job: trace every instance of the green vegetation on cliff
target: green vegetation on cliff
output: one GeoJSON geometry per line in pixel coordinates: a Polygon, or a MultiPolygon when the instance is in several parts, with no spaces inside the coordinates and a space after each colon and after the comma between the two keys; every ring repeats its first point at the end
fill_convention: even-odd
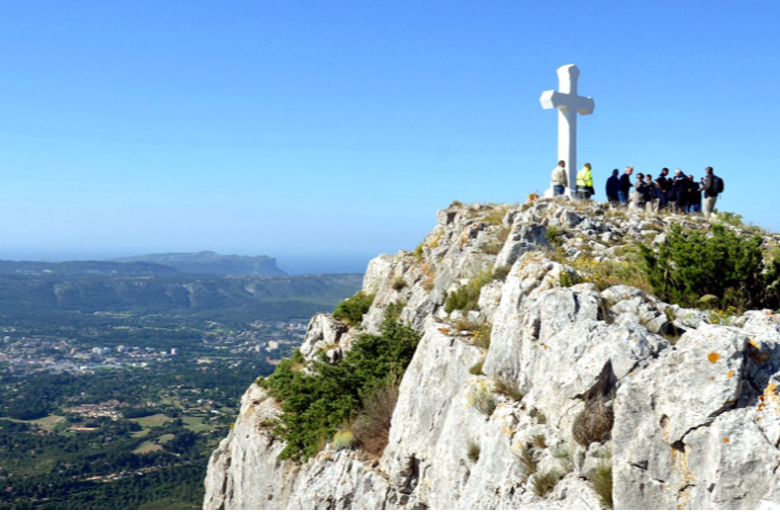
{"type": "Polygon", "coordinates": [[[420,337],[414,330],[392,318],[387,318],[383,324],[379,335],[363,334],[358,337],[345,359],[335,364],[326,363],[322,354],[320,360],[309,364],[312,373],[304,372],[304,359],[298,350],[292,358],[281,361],[272,375],[258,380],[259,385],[269,390],[270,394],[282,403],[283,412],[276,424],[275,432],[287,441],[287,446],[279,458],[301,461],[317,453],[328,439],[332,438],[343,425],[353,419],[364,404],[364,400],[369,400],[375,392],[383,388],[395,377],[400,378],[411,360],[420,337]]]}
{"type": "Polygon", "coordinates": [[[733,307],[738,310],[769,308],[777,308],[780,297],[780,260],[776,255],[765,261],[761,247],[762,239],[760,235],[741,236],[734,231],[720,225],[714,225],[710,234],[699,230],[684,231],[679,225],[672,225],[666,240],[657,251],[641,245],[641,253],[654,294],[666,302],[689,306],[697,306],[704,295],[723,308],[733,307]]]}

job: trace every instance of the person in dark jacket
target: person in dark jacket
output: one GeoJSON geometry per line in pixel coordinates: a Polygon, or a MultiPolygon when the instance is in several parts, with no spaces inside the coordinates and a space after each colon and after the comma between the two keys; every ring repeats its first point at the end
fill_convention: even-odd
{"type": "Polygon", "coordinates": [[[614,169],[612,173],[611,177],[609,177],[606,183],[606,192],[608,200],[611,204],[615,205],[619,203],[620,180],[618,177],[619,173],[618,169],[614,169]]]}
{"type": "Polygon", "coordinates": [[[630,177],[633,171],[633,167],[627,166],[624,173],[620,178],[619,201],[621,205],[627,205],[628,203],[629,192],[631,188],[631,179],[630,177]]]}
{"type": "Polygon", "coordinates": [[[675,202],[675,211],[679,213],[685,213],[688,197],[688,193],[690,186],[689,178],[678,168],[674,179],[673,194],[675,202]]]}
{"type": "Polygon", "coordinates": [[[667,177],[669,172],[669,168],[663,168],[655,182],[659,201],[659,211],[667,208],[670,198],[670,193],[672,185],[672,181],[667,177]]]}
{"type": "Polygon", "coordinates": [[[693,175],[689,175],[688,178],[690,183],[689,190],[687,212],[690,213],[701,213],[702,193],[701,184],[695,181],[693,175]]]}

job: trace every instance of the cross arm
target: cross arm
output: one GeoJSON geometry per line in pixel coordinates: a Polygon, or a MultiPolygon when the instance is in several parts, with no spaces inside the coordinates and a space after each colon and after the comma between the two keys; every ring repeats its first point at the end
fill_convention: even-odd
{"type": "Polygon", "coordinates": [[[595,108],[595,103],[592,97],[584,97],[563,93],[553,90],[549,90],[542,93],[540,100],[543,109],[570,109],[575,110],[581,115],[587,115],[593,112],[595,108]]]}

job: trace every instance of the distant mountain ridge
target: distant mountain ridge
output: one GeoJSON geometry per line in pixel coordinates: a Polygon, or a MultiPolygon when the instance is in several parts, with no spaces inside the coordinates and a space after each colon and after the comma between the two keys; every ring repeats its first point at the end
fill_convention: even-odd
{"type": "Polygon", "coordinates": [[[136,277],[154,277],[175,276],[179,274],[177,270],[169,266],[147,262],[124,263],[103,261],[74,261],[56,262],[12,261],[0,260],[0,274],[30,276],[45,276],[49,275],[64,276],[102,276],[131,278],[136,277]]]}
{"type": "Polygon", "coordinates": [[[105,261],[124,263],[131,263],[140,262],[161,265],[173,268],[181,273],[200,274],[248,275],[270,277],[287,276],[288,274],[277,267],[275,257],[263,256],[221,255],[212,251],[203,251],[188,253],[168,253],[150,254],[139,256],[112,258],[105,261]]]}

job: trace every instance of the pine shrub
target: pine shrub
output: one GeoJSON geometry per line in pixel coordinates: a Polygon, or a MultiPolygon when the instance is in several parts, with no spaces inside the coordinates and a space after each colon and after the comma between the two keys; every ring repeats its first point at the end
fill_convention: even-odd
{"type": "Polygon", "coordinates": [[[393,378],[401,377],[412,358],[420,336],[409,327],[386,317],[379,335],[365,334],[359,336],[343,360],[333,365],[325,361],[314,361],[309,364],[310,373],[300,368],[303,358],[299,351],[290,359],[282,360],[273,374],[260,382],[282,405],[282,411],[276,423],[275,434],[287,441],[287,446],[280,455],[280,459],[304,460],[318,452],[322,443],[333,437],[345,422],[372,406],[369,401],[393,378]]]}
{"type": "Polygon", "coordinates": [[[350,298],[339,303],[332,314],[335,319],[344,321],[350,326],[358,326],[362,320],[363,315],[368,311],[374,299],[374,295],[367,295],[361,291],[350,298]]]}
{"type": "Polygon", "coordinates": [[[761,248],[762,239],[760,235],[742,236],[721,225],[713,225],[711,235],[698,230],[685,231],[678,225],[673,225],[664,244],[657,250],[641,245],[641,254],[654,294],[666,302],[695,307],[703,296],[714,296],[720,308],[733,307],[738,310],[777,307],[780,278],[780,261],[776,256],[765,262],[761,248]]]}

